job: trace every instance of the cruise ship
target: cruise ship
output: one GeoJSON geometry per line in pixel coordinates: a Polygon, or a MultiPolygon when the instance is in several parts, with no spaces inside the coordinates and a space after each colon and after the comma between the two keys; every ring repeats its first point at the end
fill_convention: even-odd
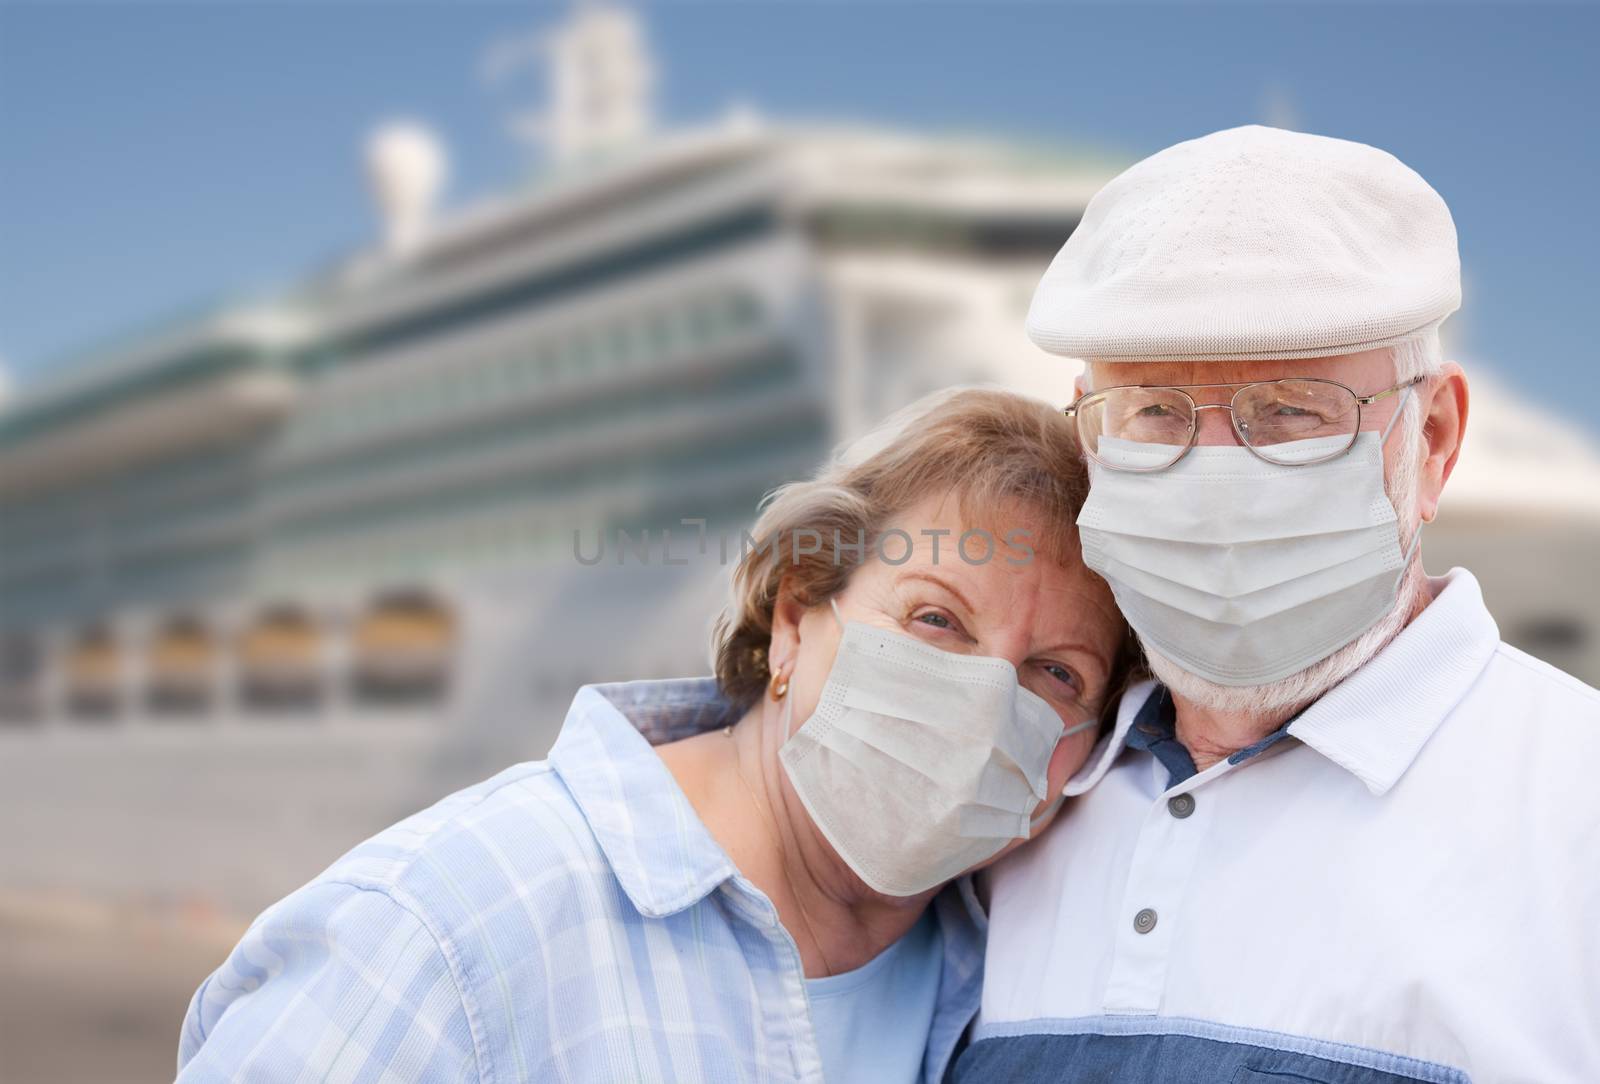
{"type": "MultiPolygon", "coordinates": [[[[19,389],[0,413],[0,797],[8,832],[0,887],[208,902],[245,915],[304,881],[365,835],[507,764],[544,755],[580,683],[708,672],[709,633],[742,538],[767,490],[811,471],[834,445],[927,390],[988,381],[1067,403],[1077,369],[1029,344],[1021,323],[1038,276],[1120,161],[1102,154],[845,124],[778,122],[741,107],[702,125],[663,131],[652,122],[651,64],[639,22],[623,8],[583,4],[549,34],[544,166],[522,190],[443,214],[435,208],[445,162],[438,138],[414,125],[388,125],[370,140],[367,162],[384,229],[371,246],[281,292],[194,317],[78,359],[19,389]]],[[[1600,542],[1594,446],[1581,432],[1529,443],[1557,423],[1498,392],[1479,400],[1458,485],[1425,542],[1431,568],[1469,563],[1482,577],[1508,637],[1593,681],[1600,673],[1595,587],[1572,583],[1600,542]],[[1515,465],[1537,453],[1537,487],[1515,465]]]]}
{"type": "Polygon", "coordinates": [[[545,753],[576,687],[587,682],[708,672],[710,628],[747,528],[767,490],[813,470],[834,444],[923,392],[955,383],[997,382],[1066,401],[1073,372],[1040,364],[1020,325],[1035,280],[1116,162],[966,137],[913,135],[848,124],[771,122],[742,107],[703,125],[663,132],[650,123],[650,63],[638,21],[624,9],[584,4],[548,36],[552,82],[543,170],[522,190],[444,214],[433,208],[443,167],[438,139],[414,125],[386,125],[368,144],[368,167],[384,230],[372,246],[282,292],[193,318],[77,360],[19,390],[0,414],[0,787],[7,823],[39,825],[9,840],[0,885],[208,900],[247,912],[300,883],[364,835],[502,766],[545,753]]]}

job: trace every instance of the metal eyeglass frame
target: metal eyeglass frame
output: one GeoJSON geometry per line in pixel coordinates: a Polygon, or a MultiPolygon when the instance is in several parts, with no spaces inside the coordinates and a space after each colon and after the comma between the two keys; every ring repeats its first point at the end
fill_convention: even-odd
{"type": "Polygon", "coordinates": [[[1207,409],[1226,409],[1229,413],[1231,427],[1239,443],[1265,462],[1283,466],[1307,466],[1332,460],[1348,452],[1361,432],[1361,411],[1363,407],[1417,385],[1427,378],[1425,373],[1375,394],[1362,396],[1346,385],[1326,378],[1294,377],[1240,384],[1221,383],[1188,385],[1120,385],[1087,392],[1061,411],[1063,416],[1073,420],[1080,444],[1094,461],[1110,469],[1135,473],[1153,473],[1168,469],[1180,461],[1194,447],[1198,431],[1199,411],[1207,409]],[[1356,426],[1344,447],[1325,456],[1293,463],[1284,463],[1267,457],[1251,444],[1240,430],[1234,403],[1239,395],[1253,387],[1285,383],[1290,381],[1323,383],[1337,387],[1349,394],[1356,404],[1356,426]],[[1088,399],[1115,391],[1135,388],[1179,391],[1191,404],[1188,439],[1179,453],[1171,461],[1155,467],[1132,467],[1107,463],[1091,450],[1081,431],[1080,406],[1088,399]],[[1197,402],[1187,389],[1237,387],[1227,403],[1202,404],[1197,402]]]}

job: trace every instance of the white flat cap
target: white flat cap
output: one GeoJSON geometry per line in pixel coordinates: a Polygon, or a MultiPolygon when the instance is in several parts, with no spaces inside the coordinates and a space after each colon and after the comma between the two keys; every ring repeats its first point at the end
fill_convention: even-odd
{"type": "Polygon", "coordinates": [[[1360,143],[1260,126],[1228,129],[1167,148],[1125,170],[1092,198],[1081,222],[1049,266],[1033,297],[1026,324],[1030,339],[1048,352],[1082,358],[1161,361],[1277,359],[1346,354],[1394,343],[1438,324],[1460,305],[1459,261],[1454,223],[1445,202],[1417,173],[1386,152],[1360,143]]]}

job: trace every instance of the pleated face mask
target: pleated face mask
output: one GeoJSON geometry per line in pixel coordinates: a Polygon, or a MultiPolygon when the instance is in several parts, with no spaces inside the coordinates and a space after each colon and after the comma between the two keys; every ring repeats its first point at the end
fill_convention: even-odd
{"type": "Polygon", "coordinates": [[[1025,838],[1061,798],[1049,801],[1046,771],[1056,744],[1066,736],[1098,725],[1094,718],[1068,728],[1048,702],[1018,684],[1015,666],[1001,658],[954,654],[906,635],[839,618],[844,633],[815,712],[780,746],[779,757],[794,789],[820,831],[850,868],[872,889],[891,896],[911,896],[938,886],[995,855],[1013,839],[1025,838]]]}
{"type": "MultiPolygon", "coordinates": [[[[1152,648],[1195,675],[1226,686],[1254,686],[1285,678],[1323,659],[1368,630],[1396,604],[1401,577],[1420,541],[1420,528],[1407,553],[1401,551],[1396,513],[1384,489],[1383,446],[1405,407],[1405,398],[1383,432],[1362,431],[1344,455],[1318,463],[1347,437],[1312,439],[1275,446],[1274,451],[1304,457],[1305,466],[1265,462],[1243,446],[1194,446],[1173,467],[1150,474],[1091,466],[1093,487],[1078,520],[1085,564],[1106,578],[1127,621],[1152,648]]],[[[1099,457],[1136,467],[1171,455],[1175,448],[1101,438],[1099,457]]]]}

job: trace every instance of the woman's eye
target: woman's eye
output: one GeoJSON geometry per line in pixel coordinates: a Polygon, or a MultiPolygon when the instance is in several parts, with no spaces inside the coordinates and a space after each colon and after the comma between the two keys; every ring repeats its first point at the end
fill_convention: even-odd
{"type": "Polygon", "coordinates": [[[949,629],[953,627],[949,619],[944,615],[933,611],[929,611],[918,615],[913,619],[942,629],[949,629]]]}
{"type": "Polygon", "coordinates": [[[1077,690],[1079,684],[1075,674],[1067,668],[1057,664],[1047,664],[1043,667],[1047,673],[1057,680],[1077,690]]]}

